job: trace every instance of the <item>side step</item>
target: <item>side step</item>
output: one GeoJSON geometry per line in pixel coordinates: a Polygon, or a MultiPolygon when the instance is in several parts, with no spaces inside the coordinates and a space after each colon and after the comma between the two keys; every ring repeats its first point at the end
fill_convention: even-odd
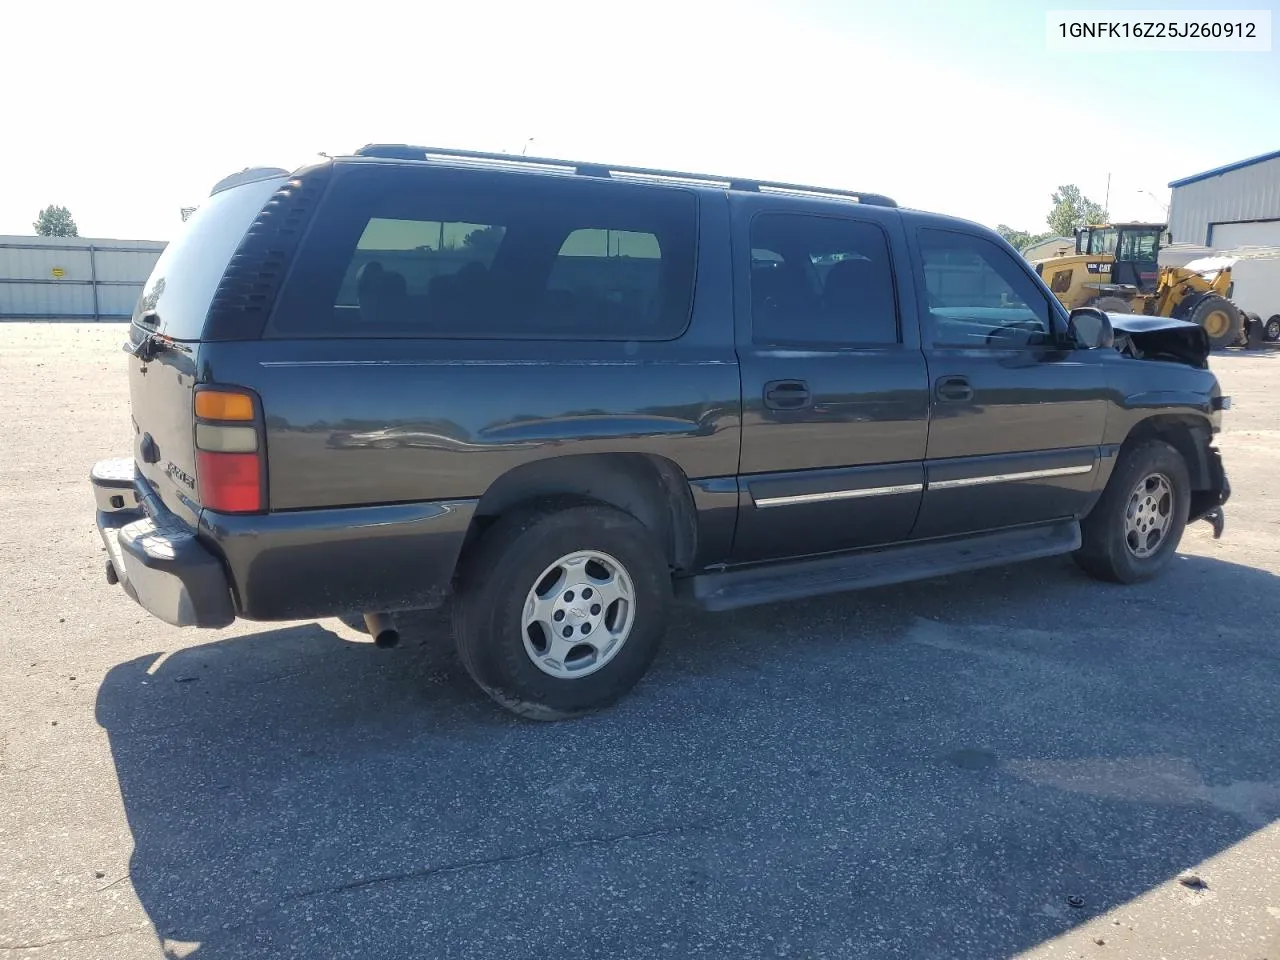
{"type": "Polygon", "coordinates": [[[919,542],[810,559],[755,566],[696,576],[681,582],[681,593],[705,610],[718,611],[851,590],[888,585],[1070,553],[1081,546],[1081,532],[1077,520],[1061,521],[963,537],[919,542]]]}

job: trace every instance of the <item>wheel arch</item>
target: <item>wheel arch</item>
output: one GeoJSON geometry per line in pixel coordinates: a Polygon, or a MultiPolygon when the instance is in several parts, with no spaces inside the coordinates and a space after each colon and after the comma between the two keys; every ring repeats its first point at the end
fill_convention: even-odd
{"type": "Polygon", "coordinates": [[[682,469],[672,461],[656,455],[637,453],[599,454],[570,454],[537,460],[514,467],[494,481],[479,500],[460,552],[459,564],[474,543],[498,516],[548,500],[578,500],[608,504],[633,516],[652,532],[663,548],[671,569],[678,571],[692,568],[697,548],[697,516],[688,480],[682,469]]]}
{"type": "Polygon", "coordinates": [[[1192,491],[1207,490],[1213,485],[1209,452],[1212,430],[1210,423],[1202,418],[1189,414],[1157,414],[1143,419],[1134,425],[1122,445],[1121,452],[1147,440],[1163,440],[1179,452],[1186,464],[1191,483],[1192,491]]]}

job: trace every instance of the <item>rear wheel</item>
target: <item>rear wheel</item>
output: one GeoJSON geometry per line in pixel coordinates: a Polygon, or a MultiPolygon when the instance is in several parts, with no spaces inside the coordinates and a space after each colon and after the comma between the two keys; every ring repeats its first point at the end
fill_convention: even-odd
{"type": "Polygon", "coordinates": [[[612,704],[634,686],[650,665],[667,625],[672,585],[665,556],[647,528],[628,513],[596,503],[528,510],[497,519],[464,561],[453,611],[454,632],[460,659],[474,680],[498,703],[519,715],[542,720],[563,719],[612,704]]]}
{"type": "Polygon", "coordinates": [[[1148,440],[1124,449],[1101,498],[1082,524],[1083,543],[1074,558],[1080,567],[1096,578],[1121,583],[1134,583],[1150,579],[1160,573],[1171,562],[1186,525],[1190,503],[1190,481],[1185,461],[1176,449],[1161,440],[1148,440]]]}
{"type": "Polygon", "coordinates": [[[1273,315],[1265,322],[1264,333],[1265,339],[1269,342],[1280,342],[1280,315],[1273,315]]]}
{"type": "Polygon", "coordinates": [[[1198,302],[1186,319],[1201,326],[1208,336],[1211,348],[1220,349],[1236,344],[1240,339],[1243,329],[1243,318],[1238,308],[1226,298],[1216,295],[1208,295],[1198,302]]]}

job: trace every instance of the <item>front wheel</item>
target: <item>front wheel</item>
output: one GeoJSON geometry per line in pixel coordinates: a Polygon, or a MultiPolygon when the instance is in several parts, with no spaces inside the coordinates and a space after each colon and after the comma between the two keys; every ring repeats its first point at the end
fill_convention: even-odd
{"type": "Polygon", "coordinates": [[[571,717],[612,704],[636,684],[649,667],[665,631],[671,600],[671,579],[665,556],[648,529],[628,513],[596,503],[531,509],[499,518],[469,553],[460,574],[453,614],[454,632],[460,659],[476,683],[500,705],[522,716],[546,721],[571,717]]]}
{"type": "Polygon", "coordinates": [[[1101,497],[1082,525],[1083,544],[1074,556],[1079,566],[1095,578],[1127,584],[1148,580],[1159,574],[1171,562],[1186,525],[1190,504],[1190,481],[1185,461],[1177,450],[1163,441],[1148,440],[1125,449],[1101,497]]]}
{"type": "Polygon", "coordinates": [[[1269,342],[1280,342],[1280,315],[1273,315],[1266,321],[1264,329],[1264,339],[1269,342]]]}

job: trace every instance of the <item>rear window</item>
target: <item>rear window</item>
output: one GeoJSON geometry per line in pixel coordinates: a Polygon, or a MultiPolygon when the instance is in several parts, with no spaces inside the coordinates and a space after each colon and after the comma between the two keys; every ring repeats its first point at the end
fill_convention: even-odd
{"type": "Polygon", "coordinates": [[[687,324],[692,299],[696,238],[696,198],[686,190],[580,179],[473,171],[352,166],[334,182],[268,327],[268,336],[583,339],[668,339],[679,335],[687,324]]]}
{"type": "Polygon", "coordinates": [[[162,333],[176,340],[197,340],[201,338],[209,307],[225,269],[248,229],[271,196],[289,178],[280,176],[243,184],[213,195],[189,218],[158,259],[135,308],[132,320],[148,330],[162,333]]]}

